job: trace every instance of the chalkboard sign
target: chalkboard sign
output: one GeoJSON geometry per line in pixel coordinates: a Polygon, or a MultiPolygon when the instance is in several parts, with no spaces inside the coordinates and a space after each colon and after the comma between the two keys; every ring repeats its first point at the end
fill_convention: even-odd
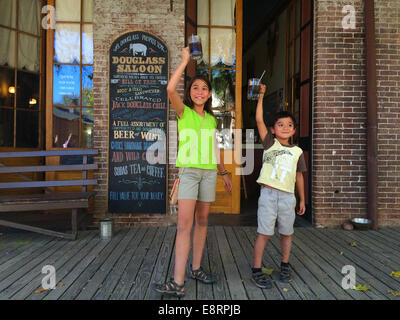
{"type": "Polygon", "coordinates": [[[169,71],[168,50],[164,42],[150,33],[139,31],[124,34],[114,41],[110,47],[109,120],[109,161],[108,184],[108,212],[113,213],[166,213],[167,199],[167,171],[166,158],[167,112],[168,106],[166,89],[169,71]]]}

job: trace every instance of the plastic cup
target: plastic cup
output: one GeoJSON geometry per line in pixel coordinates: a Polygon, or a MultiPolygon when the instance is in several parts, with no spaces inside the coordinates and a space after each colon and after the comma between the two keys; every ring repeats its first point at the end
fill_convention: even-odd
{"type": "Polygon", "coordinates": [[[189,47],[191,59],[195,60],[199,60],[201,59],[203,55],[202,50],[202,45],[200,36],[196,35],[191,35],[188,40],[189,47]]]}
{"type": "Polygon", "coordinates": [[[248,81],[248,86],[247,99],[250,100],[258,100],[260,95],[260,90],[259,79],[257,78],[250,78],[248,81]]]}

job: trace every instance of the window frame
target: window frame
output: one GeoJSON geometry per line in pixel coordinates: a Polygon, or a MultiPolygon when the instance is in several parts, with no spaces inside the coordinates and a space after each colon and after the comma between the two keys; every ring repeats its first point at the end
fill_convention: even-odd
{"type": "MultiPolygon", "coordinates": [[[[44,118],[45,84],[45,47],[46,31],[39,24],[39,35],[27,32],[28,31],[19,30],[19,8],[20,0],[15,0],[15,27],[10,26],[6,26],[0,23],[0,27],[15,33],[15,48],[14,67],[2,66],[2,68],[10,70],[14,72],[14,86],[16,89],[16,93],[14,96],[14,102],[12,106],[0,106],[0,110],[13,110],[13,142],[12,146],[0,146],[1,150],[19,149],[34,150],[38,150],[43,148],[44,140],[44,132],[43,127],[44,118]],[[31,110],[18,106],[17,95],[19,85],[18,76],[18,72],[22,72],[32,74],[39,75],[39,104],[37,110],[31,110]],[[17,132],[18,128],[17,123],[17,112],[19,111],[38,113],[38,128],[37,126],[38,143],[37,147],[17,147],[17,132]],[[19,56],[18,52],[19,44],[19,35],[21,34],[35,38],[39,41],[39,71],[38,73],[31,71],[20,69],[18,67],[18,60],[19,56]]],[[[46,0],[40,0],[40,7],[42,8],[45,4],[46,0]]],[[[43,13],[40,13],[39,22],[40,23],[43,17],[43,13]]]]}
{"type": "MultiPolygon", "coordinates": [[[[68,147],[68,149],[86,149],[82,145],[82,119],[83,109],[93,109],[93,105],[89,106],[84,106],[82,102],[83,99],[82,94],[82,69],[87,66],[94,67],[94,60],[92,64],[82,63],[82,43],[83,25],[93,25],[93,20],[90,22],[85,22],[83,17],[84,1],[88,0],[80,0],[80,21],[68,21],[60,20],[55,21],[55,25],[60,24],[80,25],[80,58],[79,63],[62,63],[54,61],[54,49],[55,33],[56,29],[51,29],[47,34],[47,62],[46,71],[47,75],[46,82],[47,93],[46,106],[46,132],[48,133],[46,136],[46,150],[55,150],[64,149],[61,147],[53,147],[53,138],[54,134],[53,129],[53,107],[79,108],[80,112],[79,123],[79,147],[68,147]],[[55,65],[62,65],[79,66],[80,73],[79,86],[80,94],[79,105],[69,105],[53,104],[53,84],[54,76],[53,71],[55,65]]],[[[55,4],[56,0],[48,0],[48,4],[56,8],[55,4]]]]}

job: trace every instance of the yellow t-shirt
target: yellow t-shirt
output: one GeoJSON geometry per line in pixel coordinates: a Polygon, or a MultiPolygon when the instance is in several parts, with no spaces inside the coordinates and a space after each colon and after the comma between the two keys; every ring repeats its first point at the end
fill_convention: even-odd
{"type": "MultiPolygon", "coordinates": [[[[269,186],[285,192],[294,193],[296,178],[296,171],[305,171],[305,169],[298,169],[298,162],[303,153],[302,149],[296,146],[287,146],[281,145],[277,139],[274,139],[272,146],[264,150],[263,157],[263,164],[257,183],[267,185],[269,186]]],[[[304,162],[304,158],[302,157],[302,162],[304,162]]]]}

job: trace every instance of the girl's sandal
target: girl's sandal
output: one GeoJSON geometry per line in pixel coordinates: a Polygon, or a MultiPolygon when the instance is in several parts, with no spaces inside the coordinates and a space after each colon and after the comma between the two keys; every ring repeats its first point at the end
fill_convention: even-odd
{"type": "Polygon", "coordinates": [[[171,278],[170,280],[165,283],[159,284],[153,283],[153,288],[156,292],[164,294],[174,295],[178,297],[183,297],[184,295],[184,284],[180,285],[179,285],[171,278]]]}

